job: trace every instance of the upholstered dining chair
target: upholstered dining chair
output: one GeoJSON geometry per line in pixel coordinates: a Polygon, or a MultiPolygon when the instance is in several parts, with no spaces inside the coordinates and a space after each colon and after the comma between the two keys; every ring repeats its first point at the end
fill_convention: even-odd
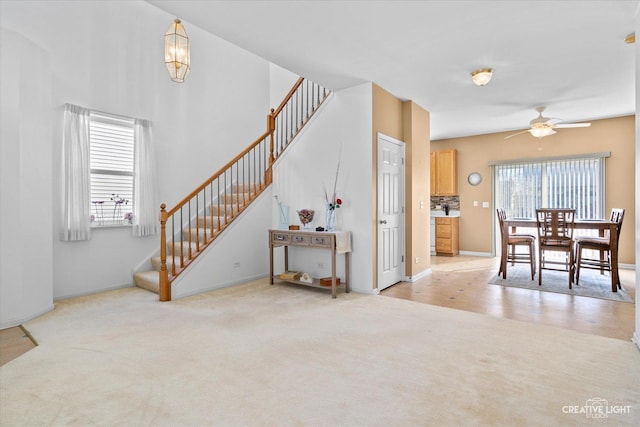
{"type": "Polygon", "coordinates": [[[548,208],[546,209],[536,209],[536,217],[538,233],[539,267],[538,276],[539,286],[542,285],[542,270],[555,270],[566,271],[570,274],[568,276],[569,289],[571,289],[574,277],[574,243],[573,234],[575,226],[575,209],[555,208],[548,208]],[[561,252],[564,256],[562,260],[553,258],[552,252],[561,252]],[[562,270],[559,266],[563,266],[562,270]]]}
{"type": "Polygon", "coordinates": [[[505,232],[503,225],[506,215],[504,209],[499,208],[496,210],[497,214],[502,241],[506,240],[507,244],[507,249],[506,253],[502,253],[501,266],[503,265],[502,259],[506,258],[505,269],[504,273],[500,268],[498,275],[503,274],[503,277],[506,278],[506,264],[511,263],[512,267],[516,263],[526,263],[530,264],[531,272],[531,279],[533,280],[535,276],[536,261],[535,252],[535,246],[536,236],[529,234],[521,234],[505,232]],[[518,252],[517,249],[518,246],[523,246],[528,248],[528,253],[518,252]]]}
{"type": "MultiPolygon", "coordinates": [[[[575,236],[576,254],[576,284],[579,284],[580,270],[583,268],[599,270],[603,275],[605,270],[612,274],[615,269],[616,273],[618,268],[617,262],[614,264],[611,258],[611,250],[614,245],[618,245],[625,209],[614,208],[611,212],[609,221],[617,223],[617,237],[614,242],[611,233],[607,232],[605,237],[579,236],[575,236]],[[599,252],[600,256],[598,259],[583,255],[583,249],[591,249],[599,252]]],[[[616,285],[621,288],[619,277],[616,285]]]]}

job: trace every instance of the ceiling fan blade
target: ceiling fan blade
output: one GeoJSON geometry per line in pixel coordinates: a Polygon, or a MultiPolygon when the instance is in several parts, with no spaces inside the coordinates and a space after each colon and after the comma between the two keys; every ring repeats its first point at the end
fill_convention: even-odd
{"type": "Polygon", "coordinates": [[[524,130],[520,132],[507,136],[504,138],[505,140],[518,135],[529,132],[529,129],[525,130],[524,130]]]}
{"type": "Polygon", "coordinates": [[[588,127],[592,124],[591,123],[586,122],[582,123],[559,123],[555,124],[554,128],[575,128],[588,127]]]}

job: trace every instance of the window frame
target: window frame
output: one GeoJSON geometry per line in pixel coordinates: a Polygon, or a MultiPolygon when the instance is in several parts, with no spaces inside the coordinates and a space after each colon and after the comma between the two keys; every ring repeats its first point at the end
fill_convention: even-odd
{"type": "Polygon", "coordinates": [[[91,228],[126,227],[132,226],[133,221],[125,217],[129,212],[135,216],[134,198],[135,194],[135,149],[136,145],[134,127],[135,119],[90,109],[89,124],[90,178],[91,228]],[[113,130],[120,132],[118,137],[113,139],[114,143],[127,148],[126,150],[121,149],[116,152],[124,154],[120,159],[113,161],[112,168],[104,168],[94,167],[92,152],[99,149],[95,146],[100,144],[104,145],[104,140],[98,142],[92,131],[113,130]],[[112,194],[104,193],[97,197],[94,193],[94,185],[97,180],[105,180],[105,176],[110,176],[116,178],[112,184],[112,194]],[[126,192],[116,190],[118,186],[117,177],[130,177],[126,183],[126,192]],[[122,166],[123,160],[127,162],[128,168],[124,170],[115,164],[119,163],[122,166]],[[115,200],[127,200],[119,204],[115,200]],[[95,124],[99,124],[99,129],[94,129],[95,124]]]}

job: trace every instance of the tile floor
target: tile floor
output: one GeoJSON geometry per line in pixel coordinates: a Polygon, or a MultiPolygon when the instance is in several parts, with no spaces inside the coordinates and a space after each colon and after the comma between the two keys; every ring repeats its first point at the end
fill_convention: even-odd
{"type": "MultiPolygon", "coordinates": [[[[432,273],[424,278],[412,283],[402,282],[382,291],[381,295],[409,300],[516,320],[560,327],[586,333],[630,341],[634,330],[635,304],[547,292],[497,286],[486,284],[498,271],[499,258],[461,256],[451,257],[431,256],[432,273]]],[[[635,270],[620,270],[621,282],[628,294],[635,300],[635,270]]]]}

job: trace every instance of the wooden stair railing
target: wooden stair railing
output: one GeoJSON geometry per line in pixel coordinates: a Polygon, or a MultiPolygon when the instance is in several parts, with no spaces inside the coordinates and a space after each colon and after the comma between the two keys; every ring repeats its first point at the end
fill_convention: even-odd
{"type": "Polygon", "coordinates": [[[172,208],[167,210],[165,204],[161,204],[160,219],[160,252],[159,293],[160,301],[171,301],[171,284],[228,226],[260,194],[272,183],[272,167],[275,162],[328,96],[330,92],[319,85],[303,78],[299,78],[279,106],[271,111],[267,118],[267,131],[250,145],[172,208]],[[169,256],[171,261],[169,268],[166,261],[169,256]]]}

